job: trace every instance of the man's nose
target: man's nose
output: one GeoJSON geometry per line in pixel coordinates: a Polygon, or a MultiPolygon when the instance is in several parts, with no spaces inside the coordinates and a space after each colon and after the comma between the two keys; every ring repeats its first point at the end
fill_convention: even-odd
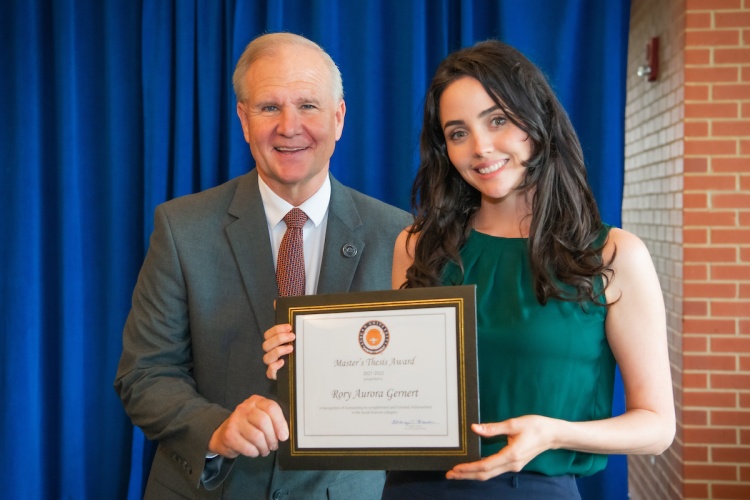
{"type": "Polygon", "coordinates": [[[299,132],[300,124],[300,118],[297,109],[290,107],[283,107],[279,116],[278,133],[284,136],[294,136],[299,132]]]}

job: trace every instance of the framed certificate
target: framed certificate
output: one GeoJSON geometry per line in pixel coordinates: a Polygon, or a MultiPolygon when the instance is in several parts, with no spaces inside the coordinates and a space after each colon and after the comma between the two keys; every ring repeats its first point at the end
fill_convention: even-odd
{"type": "Polygon", "coordinates": [[[276,305],[276,323],[290,323],[296,335],[293,352],[278,374],[279,401],[290,425],[290,439],[280,445],[277,457],[282,469],[329,469],[448,470],[456,464],[480,459],[479,437],[470,430],[469,425],[479,421],[477,379],[475,289],[473,285],[278,298],[276,305]]]}

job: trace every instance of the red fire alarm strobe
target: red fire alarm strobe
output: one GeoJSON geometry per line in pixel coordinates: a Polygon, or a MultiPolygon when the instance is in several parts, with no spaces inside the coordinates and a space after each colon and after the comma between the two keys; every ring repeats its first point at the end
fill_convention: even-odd
{"type": "Polygon", "coordinates": [[[659,41],[658,37],[652,37],[646,47],[646,65],[640,66],[637,71],[638,76],[645,77],[647,81],[651,82],[656,80],[658,75],[658,63],[659,41]]]}

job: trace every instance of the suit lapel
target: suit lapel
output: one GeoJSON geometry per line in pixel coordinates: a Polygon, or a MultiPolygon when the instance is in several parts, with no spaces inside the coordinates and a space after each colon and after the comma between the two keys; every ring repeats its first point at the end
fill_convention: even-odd
{"type": "Polygon", "coordinates": [[[331,175],[331,196],[324,248],[317,293],[335,293],[349,291],[350,287],[364,248],[364,242],[359,236],[363,224],[358,211],[347,189],[331,175]]]}
{"type": "Polygon", "coordinates": [[[226,227],[226,233],[242,277],[244,286],[248,295],[254,315],[258,322],[258,331],[263,332],[275,323],[273,302],[277,294],[273,259],[265,214],[259,192],[257,171],[253,170],[241,178],[227,213],[238,218],[226,227]]]}
{"type": "MultiPolygon", "coordinates": [[[[238,218],[226,227],[226,233],[240,272],[261,333],[275,323],[273,299],[277,296],[273,259],[265,214],[258,189],[257,171],[253,170],[241,178],[227,213],[238,218]]],[[[365,245],[359,235],[363,224],[356,206],[346,188],[331,176],[331,197],[326,234],[317,293],[333,293],[349,291],[365,245]]]]}

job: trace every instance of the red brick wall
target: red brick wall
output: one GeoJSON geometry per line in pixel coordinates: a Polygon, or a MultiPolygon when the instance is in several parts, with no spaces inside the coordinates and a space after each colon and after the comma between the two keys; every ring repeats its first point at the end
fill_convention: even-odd
{"type": "Polygon", "coordinates": [[[741,0],[687,1],[685,47],[685,114],[684,301],[684,358],[685,378],[684,397],[686,418],[684,439],[685,451],[685,498],[750,498],[750,146],[750,2],[741,0]]]}
{"type": "Polygon", "coordinates": [[[629,75],[634,74],[649,36],[659,36],[665,72],[652,84],[629,77],[626,134],[626,178],[623,225],[641,236],[652,250],[667,301],[670,341],[678,416],[678,437],[666,456],[629,458],[631,496],[635,499],[665,498],[663,480],[669,481],[669,497],[692,499],[750,499],[750,0],[632,0],[629,75]],[[673,211],[682,203],[681,221],[674,227],[673,211]],[[663,255],[677,241],[682,250],[663,255]],[[652,197],[642,194],[649,185],[657,196],[652,197]],[[684,117],[681,129],[674,121],[684,117]]]}

